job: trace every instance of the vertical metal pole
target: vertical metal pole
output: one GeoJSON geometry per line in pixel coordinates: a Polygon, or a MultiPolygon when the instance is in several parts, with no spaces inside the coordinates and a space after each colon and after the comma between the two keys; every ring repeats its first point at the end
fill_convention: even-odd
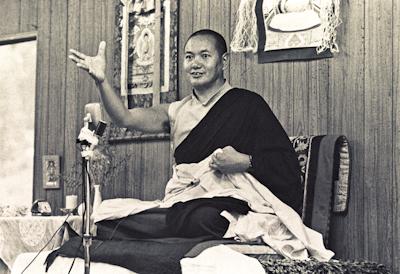
{"type": "Polygon", "coordinates": [[[84,259],[84,274],[90,274],[90,249],[92,238],[90,228],[90,196],[91,198],[90,185],[89,174],[88,174],[90,166],[89,165],[89,160],[84,157],[82,159],[83,174],[82,172],[83,186],[85,188],[84,207],[85,205],[84,220],[84,224],[85,230],[83,236],[84,259]]]}

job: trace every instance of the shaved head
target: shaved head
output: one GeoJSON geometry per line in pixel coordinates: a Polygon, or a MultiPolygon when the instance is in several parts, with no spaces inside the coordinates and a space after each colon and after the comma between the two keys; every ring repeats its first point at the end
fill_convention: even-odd
{"type": "Polygon", "coordinates": [[[186,42],[185,47],[187,43],[191,38],[199,36],[204,36],[211,37],[214,43],[214,45],[219,55],[221,56],[225,53],[227,52],[227,46],[225,40],[222,35],[212,30],[208,29],[204,29],[197,31],[190,35],[186,42]]]}

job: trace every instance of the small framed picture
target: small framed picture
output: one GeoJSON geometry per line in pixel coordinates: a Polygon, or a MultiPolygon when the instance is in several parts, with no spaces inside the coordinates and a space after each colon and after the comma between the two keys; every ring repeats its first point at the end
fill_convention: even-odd
{"type": "Polygon", "coordinates": [[[43,188],[46,189],[56,189],[60,188],[60,159],[59,155],[44,155],[42,160],[43,174],[43,188]]]}

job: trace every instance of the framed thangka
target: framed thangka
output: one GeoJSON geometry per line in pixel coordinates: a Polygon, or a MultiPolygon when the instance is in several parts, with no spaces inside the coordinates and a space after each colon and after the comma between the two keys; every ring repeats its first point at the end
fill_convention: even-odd
{"type": "Polygon", "coordinates": [[[255,10],[257,19],[258,39],[258,57],[259,63],[263,63],[290,60],[305,60],[332,57],[332,53],[338,51],[338,47],[336,43],[336,28],[340,23],[339,12],[340,0],[256,0],[255,10]]]}
{"type": "Polygon", "coordinates": [[[143,107],[148,107],[177,100],[178,72],[177,68],[178,50],[178,0],[121,0],[117,8],[117,35],[115,51],[114,86],[121,91],[121,94],[128,108],[143,107]]]}

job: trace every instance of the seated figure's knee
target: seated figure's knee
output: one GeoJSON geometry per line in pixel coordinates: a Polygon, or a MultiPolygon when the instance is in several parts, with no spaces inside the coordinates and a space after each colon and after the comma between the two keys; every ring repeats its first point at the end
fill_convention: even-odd
{"type": "Polygon", "coordinates": [[[187,237],[210,236],[214,236],[217,238],[222,238],[226,231],[229,225],[229,221],[220,215],[221,210],[213,207],[203,206],[205,207],[199,207],[193,210],[189,215],[187,219],[186,224],[185,233],[187,237]]]}

